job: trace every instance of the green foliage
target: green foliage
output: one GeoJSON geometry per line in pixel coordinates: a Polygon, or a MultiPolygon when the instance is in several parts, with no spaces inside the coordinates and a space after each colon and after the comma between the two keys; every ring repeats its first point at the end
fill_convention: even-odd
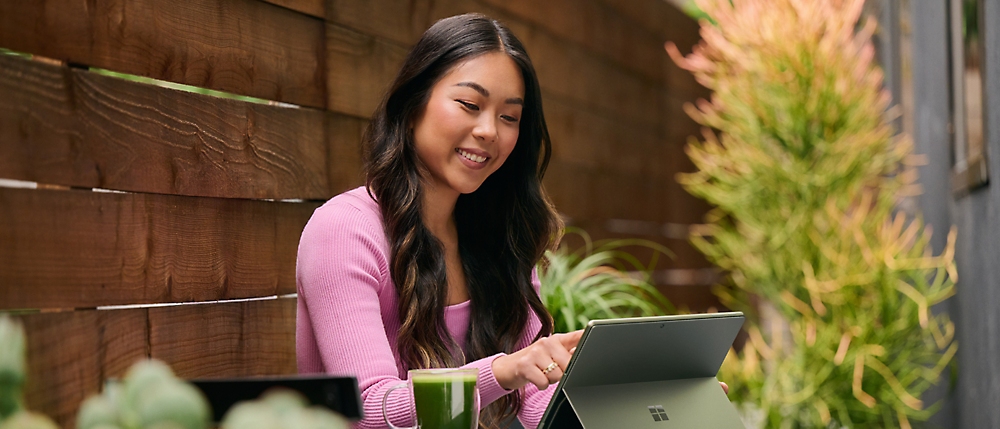
{"type": "Polygon", "coordinates": [[[47,417],[41,414],[25,410],[21,410],[15,414],[0,423],[0,429],[58,429],[58,426],[47,417]]]}
{"type": "MultiPolygon", "coordinates": [[[[83,402],[77,417],[77,429],[206,429],[211,426],[211,409],[203,394],[191,384],[176,377],[168,365],[158,360],[142,360],[130,367],[122,382],[108,381],[101,395],[93,395],[83,402]]],[[[350,426],[344,418],[325,408],[307,406],[308,402],[301,394],[290,390],[276,389],[264,393],[259,400],[241,402],[228,411],[221,425],[222,429],[286,428],[291,429],[346,429],[350,426]]]]}
{"type": "Polygon", "coordinates": [[[23,409],[23,389],[25,378],[25,336],[23,328],[17,321],[5,314],[0,314],[0,366],[0,422],[23,409]]]}
{"type": "Polygon", "coordinates": [[[0,312],[0,429],[56,429],[57,427],[49,418],[41,414],[29,411],[24,408],[24,398],[23,391],[26,378],[26,338],[23,326],[18,321],[6,314],[0,312]]]}
{"type": "Polygon", "coordinates": [[[947,315],[932,315],[930,307],[952,295],[957,274],[954,262],[954,230],[942,256],[930,254],[930,232],[919,218],[896,211],[900,199],[918,193],[911,144],[904,136],[896,136],[886,118],[890,97],[881,89],[882,74],[871,62],[874,52],[869,40],[874,24],[858,27],[862,0],[794,0],[754,1],[704,0],[698,4],[716,24],[702,22],[703,41],[686,59],[671,45],[668,50],[679,65],[693,72],[698,81],[713,91],[712,99],[686,109],[693,119],[719,133],[706,131],[703,142],[692,141],[687,150],[698,171],[679,177],[687,189],[715,206],[701,226],[693,230],[692,242],[713,262],[729,272],[730,287],[715,289],[725,305],[748,314],[750,339],[740,353],[732,352],[719,375],[731,385],[730,397],[741,406],[752,426],[774,428],[857,427],[910,427],[910,420],[925,420],[937,410],[917,398],[940,377],[956,352],[954,328],[947,315]]]}
{"type": "Polygon", "coordinates": [[[584,328],[589,320],[660,315],[667,311],[673,311],[672,304],[650,283],[650,276],[660,254],[670,254],[668,249],[654,242],[637,239],[616,240],[593,243],[585,232],[576,231],[585,241],[584,247],[571,251],[564,245],[554,252],[547,252],[538,269],[541,285],[541,299],[554,318],[554,332],[569,332],[584,328]],[[640,246],[652,250],[653,255],[647,264],[622,249],[629,246],[640,246]]]}
{"type": "Polygon", "coordinates": [[[331,429],[347,429],[351,426],[344,418],[325,408],[317,406],[307,406],[307,400],[297,392],[289,390],[278,389],[265,392],[259,400],[241,402],[235,406],[226,414],[221,425],[221,429],[251,429],[290,428],[331,429]]]}
{"type": "Polygon", "coordinates": [[[158,360],[143,360],[136,363],[127,371],[123,382],[108,381],[102,394],[89,397],[82,404],[77,417],[77,429],[98,429],[108,427],[114,427],[124,429],[154,429],[158,428],[193,429],[207,429],[211,422],[211,410],[207,400],[199,390],[189,383],[176,377],[170,367],[158,360]]]}

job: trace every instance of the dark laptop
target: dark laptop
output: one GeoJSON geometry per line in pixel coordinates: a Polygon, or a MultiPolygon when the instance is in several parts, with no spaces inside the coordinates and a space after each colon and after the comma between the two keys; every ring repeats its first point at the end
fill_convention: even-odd
{"type": "Polygon", "coordinates": [[[213,410],[213,421],[220,422],[227,411],[238,402],[257,399],[263,392],[274,387],[282,387],[298,391],[306,397],[310,404],[323,406],[342,415],[352,421],[357,421],[364,417],[356,377],[316,375],[296,376],[189,380],[205,394],[213,410]]]}

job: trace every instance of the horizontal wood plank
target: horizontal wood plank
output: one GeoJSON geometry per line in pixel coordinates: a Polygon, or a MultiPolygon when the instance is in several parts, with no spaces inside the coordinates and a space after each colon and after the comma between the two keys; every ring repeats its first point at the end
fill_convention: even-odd
{"type": "MultiPolygon", "coordinates": [[[[329,21],[337,24],[328,27],[330,109],[368,118],[403,61],[406,51],[403,47],[412,45],[435,20],[463,12],[484,12],[505,22],[522,41],[532,58],[543,89],[603,111],[607,117],[653,125],[661,120],[660,95],[663,85],[663,60],[666,56],[661,42],[656,41],[655,54],[646,55],[650,60],[633,59],[645,72],[640,73],[607,60],[583,45],[570,43],[553,32],[546,18],[527,20],[485,2],[452,0],[403,2],[399,0],[375,0],[367,2],[328,2],[329,21]]],[[[645,40],[648,45],[654,39],[647,34],[645,40]]],[[[587,29],[601,24],[589,22],[587,29]]],[[[580,32],[577,26],[573,31],[580,32]]]]}
{"type": "Polygon", "coordinates": [[[240,377],[266,375],[287,375],[296,373],[295,338],[296,300],[291,298],[272,300],[149,308],[150,342],[151,356],[169,363],[177,375],[184,378],[240,377]]]}
{"type": "Polygon", "coordinates": [[[369,119],[401,67],[407,52],[407,48],[336,24],[327,24],[328,95],[328,105],[331,110],[369,119]]]}
{"type": "Polygon", "coordinates": [[[648,125],[660,124],[663,119],[661,93],[664,88],[663,83],[650,81],[601,59],[591,52],[581,47],[566,43],[543,31],[536,31],[520,36],[532,58],[543,90],[577,102],[598,112],[603,116],[617,120],[648,125]]]}
{"type": "Polygon", "coordinates": [[[552,138],[554,159],[585,166],[635,174],[646,174],[652,181],[671,176],[666,170],[664,151],[668,151],[670,142],[661,131],[662,127],[643,124],[618,121],[563,97],[546,92],[543,96],[545,100],[546,121],[552,138]]]}
{"type": "Polygon", "coordinates": [[[113,311],[83,311],[35,314],[20,316],[25,328],[27,340],[28,366],[26,393],[26,404],[28,409],[40,412],[52,418],[63,428],[73,428],[80,403],[89,396],[100,392],[104,381],[109,378],[121,378],[133,363],[148,356],[147,316],[145,308],[113,311]]]}
{"type": "Polygon", "coordinates": [[[327,18],[329,22],[353,29],[361,33],[376,36],[393,41],[403,46],[409,46],[415,43],[420,36],[428,27],[431,20],[430,14],[431,0],[389,0],[349,1],[327,0],[327,18]]]}
{"type": "Polygon", "coordinates": [[[318,18],[325,19],[326,15],[325,8],[325,0],[263,0],[269,3],[282,6],[292,10],[307,14],[318,18]]]}
{"type": "Polygon", "coordinates": [[[363,171],[362,148],[362,141],[368,125],[368,121],[336,114],[328,114],[327,119],[327,137],[329,150],[327,163],[330,183],[329,188],[337,193],[360,186],[365,183],[363,171]]]}
{"type": "MultiPolygon", "coordinates": [[[[510,22],[513,16],[500,9],[480,0],[384,0],[350,1],[327,0],[327,17],[328,21],[405,46],[412,46],[427,29],[439,19],[466,13],[481,13],[514,26],[517,22],[510,22]]],[[[518,27],[515,32],[520,33],[518,27]]]]}
{"type": "Polygon", "coordinates": [[[295,264],[298,239],[305,224],[319,203],[287,203],[233,199],[219,199],[137,194],[0,188],[0,285],[0,309],[39,308],[82,308],[106,305],[196,301],[267,296],[295,292],[295,264]]]}
{"type": "Polygon", "coordinates": [[[26,400],[28,408],[49,415],[63,428],[73,428],[80,403],[88,397],[101,391],[105,381],[111,378],[122,379],[129,367],[139,360],[152,357],[168,363],[177,376],[185,379],[269,375],[287,375],[296,373],[295,350],[295,321],[296,301],[293,297],[260,301],[234,302],[134,309],[88,310],[30,314],[18,316],[25,326],[28,350],[28,378],[26,400]]]}
{"type": "Polygon", "coordinates": [[[342,169],[353,170],[358,160],[329,158],[329,152],[339,146],[357,147],[360,139],[356,131],[365,121],[311,108],[292,108],[251,103],[185,92],[8,56],[0,56],[0,177],[70,186],[182,195],[241,198],[294,199],[326,199],[354,184],[341,181],[342,169]]]}
{"type": "MultiPolygon", "coordinates": [[[[597,0],[549,0],[542,2],[531,0],[482,0],[486,3],[510,13],[519,19],[528,22],[561,39],[578,45],[620,67],[651,81],[659,81],[662,77],[659,66],[664,55],[662,38],[636,22],[623,16],[616,10],[597,0]]],[[[690,20],[687,16],[679,15],[663,21],[662,25],[668,26],[678,19],[690,20]]],[[[661,0],[664,8],[669,7],[661,0]]]]}
{"type": "Polygon", "coordinates": [[[92,1],[45,0],[41,1],[0,1],[0,47],[79,64],[271,100],[316,107],[325,107],[324,68],[324,25],[322,20],[282,7],[256,0],[196,0],[177,2],[166,0],[96,0],[92,1]]]}
{"type": "Polygon", "coordinates": [[[664,40],[670,40],[682,46],[689,46],[699,40],[698,23],[684,12],[676,7],[672,3],[661,0],[630,0],[626,1],[614,0],[596,0],[631,22],[642,28],[649,33],[656,34],[664,40]]]}

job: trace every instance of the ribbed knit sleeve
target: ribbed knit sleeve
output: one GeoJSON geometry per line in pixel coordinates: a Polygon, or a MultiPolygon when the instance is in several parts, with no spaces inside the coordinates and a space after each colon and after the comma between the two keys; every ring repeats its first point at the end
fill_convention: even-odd
{"type": "MultiPolygon", "coordinates": [[[[305,227],[300,241],[297,268],[299,300],[306,313],[298,315],[300,324],[308,323],[312,335],[300,326],[297,330],[297,356],[301,372],[319,372],[357,376],[365,417],[357,426],[361,428],[385,428],[381,410],[382,397],[389,388],[401,382],[396,359],[381,316],[380,294],[396,292],[383,290],[388,271],[387,261],[378,239],[383,234],[380,225],[372,219],[370,214],[353,205],[334,201],[318,209],[305,227]],[[314,342],[316,354],[309,356],[309,341],[314,342]]],[[[389,397],[388,414],[395,424],[411,425],[411,405],[403,393],[389,397]]]]}

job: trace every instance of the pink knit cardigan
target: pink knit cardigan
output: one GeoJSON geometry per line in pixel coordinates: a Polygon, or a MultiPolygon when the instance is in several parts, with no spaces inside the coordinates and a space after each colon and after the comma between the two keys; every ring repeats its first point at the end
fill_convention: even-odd
{"type": "MultiPolygon", "coordinates": [[[[296,276],[298,293],[296,343],[298,369],[300,373],[322,373],[357,376],[365,416],[355,428],[387,428],[381,409],[383,397],[389,388],[405,380],[407,372],[400,359],[396,341],[400,326],[397,309],[397,293],[389,273],[389,249],[377,203],[370,198],[365,188],[361,187],[336,196],[316,210],[305,227],[299,243],[296,276]]],[[[542,392],[529,383],[524,390],[524,405],[518,417],[526,429],[533,429],[537,426],[554,390],[552,386],[542,392]]],[[[492,372],[492,362],[502,353],[468,363],[463,368],[478,368],[482,408],[510,392],[501,387],[492,372]]],[[[472,305],[468,301],[445,308],[446,325],[453,338],[463,347],[472,305]]],[[[412,404],[402,390],[396,390],[389,398],[387,409],[393,425],[412,425],[412,404]]],[[[528,346],[542,325],[532,312],[518,348],[528,346]]],[[[539,286],[537,276],[532,275],[536,290],[539,286]]]]}

